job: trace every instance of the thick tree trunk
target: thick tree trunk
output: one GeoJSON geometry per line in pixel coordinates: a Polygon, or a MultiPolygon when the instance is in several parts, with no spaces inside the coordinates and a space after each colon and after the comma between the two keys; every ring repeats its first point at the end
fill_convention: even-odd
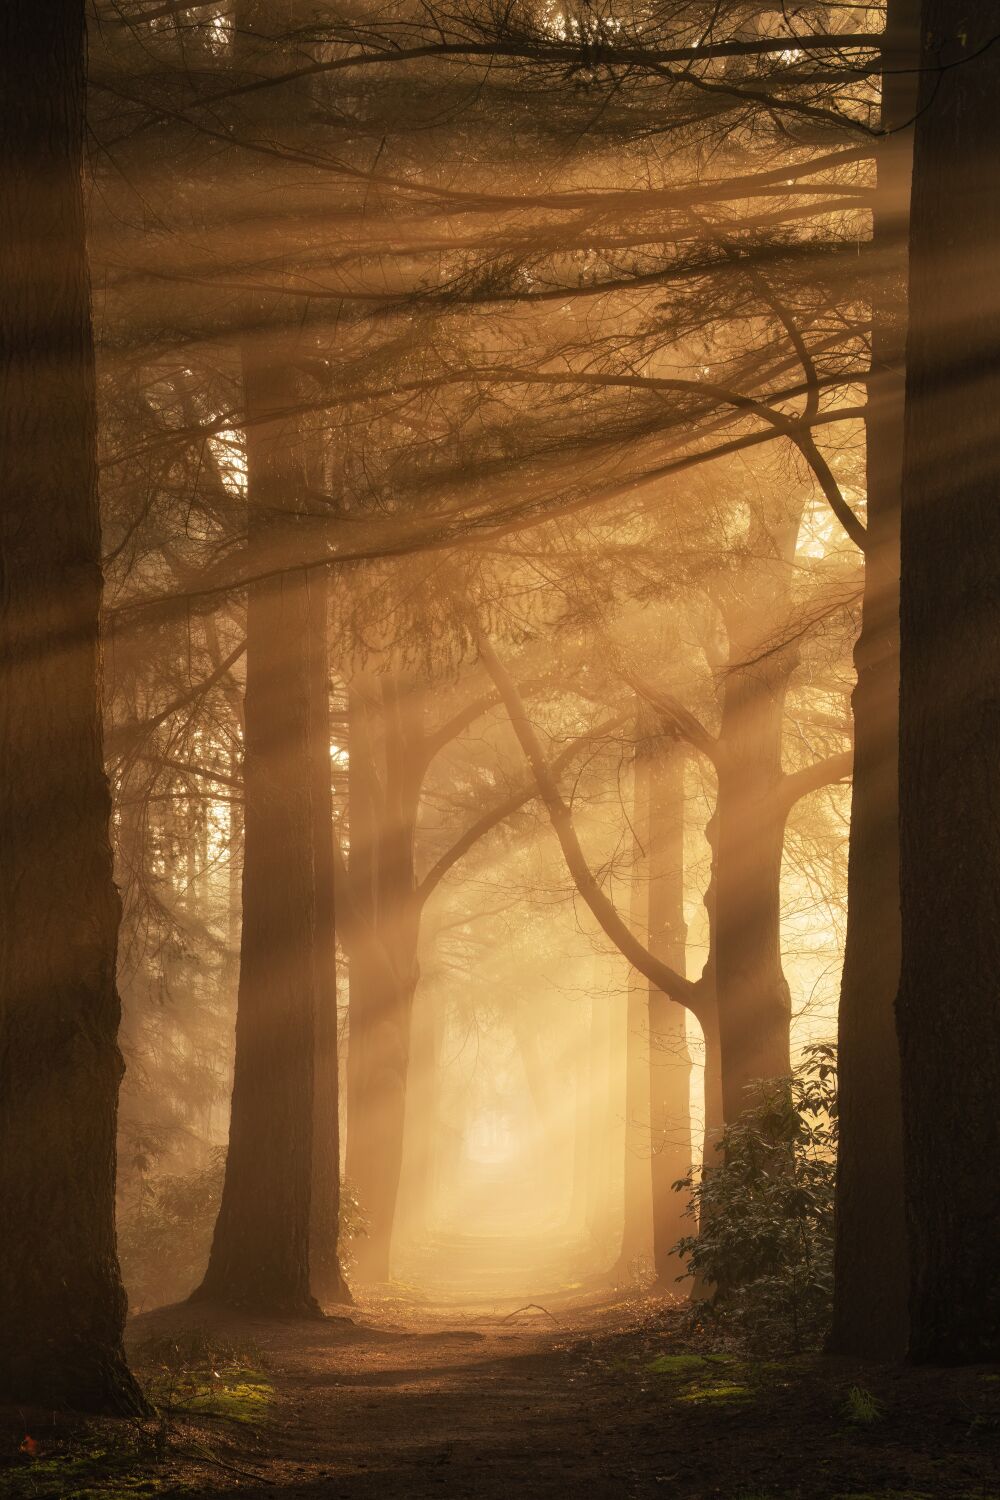
{"type": "Polygon", "coordinates": [[[368,1221],[367,1232],[357,1244],[358,1277],[368,1281],[388,1281],[392,1234],[403,1155],[412,1003],[418,976],[417,953],[420,911],[415,895],[414,842],[420,784],[421,694],[408,692],[388,673],[381,680],[384,780],[380,787],[371,724],[373,684],[366,685],[367,708],[355,692],[351,718],[351,890],[359,895],[359,930],[351,963],[347,1173],[368,1221]]]}
{"type": "Polygon", "coordinates": [[[906,295],[904,228],[908,205],[912,134],[906,126],[914,114],[917,75],[912,68],[917,38],[917,0],[890,0],[887,16],[882,118],[889,135],[879,147],[877,204],[873,228],[881,281],[873,309],[872,364],[877,377],[870,389],[867,422],[867,540],[861,632],[855,648],[854,761],[848,878],[848,916],[838,1026],[839,1119],[834,1314],[829,1346],[832,1352],[887,1359],[904,1352],[907,1329],[906,1241],[898,1047],[893,1009],[899,981],[899,856],[897,822],[899,658],[899,511],[902,456],[906,295]]]}
{"type": "Polygon", "coordinates": [[[800,501],[754,517],[748,536],[754,560],[732,580],[721,605],[728,636],[728,666],[722,677],[720,724],[716,755],[717,799],[711,835],[713,845],[711,966],[717,1006],[724,1118],[731,1123],[752,1103],[754,1082],[790,1074],[790,995],[781,960],[781,876],[785,831],[782,754],[786,689],[798,659],[794,646],[781,644],[787,621],[801,509],[800,501]]]}
{"type": "Polygon", "coordinates": [[[790,1073],[790,997],[782,966],[780,939],[780,889],[785,820],[778,806],[785,688],[790,667],[778,656],[749,666],[733,665],[726,679],[718,770],[717,853],[715,876],[716,978],[724,1117],[731,1123],[753,1102],[753,1082],[790,1073]]]}
{"type": "MultiPolygon", "coordinates": [[[[652,985],[648,993],[648,1070],[653,1249],[656,1284],[664,1290],[676,1291],[677,1278],[683,1274],[683,1264],[671,1251],[690,1225],[684,1217],[685,1200],[672,1186],[687,1174],[692,1162],[690,1102],[691,1058],[686,1035],[685,1009],[652,985]]],[[[679,741],[663,737],[652,743],[647,772],[649,780],[649,870],[647,926],[651,950],[673,968],[684,974],[686,963],[687,930],[684,913],[684,759],[679,741]]]]}
{"type": "Polygon", "coordinates": [[[911,1252],[910,1353],[917,1360],[975,1362],[1000,1359],[1000,1180],[994,1166],[1000,1153],[1000,1033],[996,1003],[1000,961],[1000,488],[1000,304],[996,276],[1000,223],[1000,51],[993,0],[969,0],[956,27],[955,8],[944,0],[924,0],[921,17],[923,56],[915,139],[910,234],[910,318],[907,359],[901,542],[900,842],[902,957],[897,1016],[901,1055],[906,1197],[911,1252]]]}
{"type": "MultiPolygon", "coordinates": [[[[230,1136],[223,1195],[207,1272],[196,1297],[273,1312],[303,1314],[318,1311],[310,1290],[309,1243],[311,1205],[316,977],[314,970],[315,925],[313,767],[311,715],[309,585],[304,572],[273,577],[251,585],[248,602],[245,755],[245,838],[242,939],[230,1136]]],[[[290,411],[296,403],[295,377],[273,347],[246,346],[242,360],[247,416],[247,476],[251,545],[263,545],[292,521],[301,483],[297,425],[290,411]]]]}
{"type": "Polygon", "coordinates": [[[108,833],[109,795],[102,763],[99,682],[100,533],[96,485],[94,375],[81,175],[84,116],[84,7],[81,0],[10,0],[0,11],[0,509],[0,1203],[0,1402],[121,1412],[141,1410],[143,1402],[126,1368],[122,1346],[125,1303],[114,1243],[115,1116],[122,1065],[117,1039],[120,1010],[114,977],[119,911],[108,833]]]}
{"type": "Polygon", "coordinates": [[[351,1295],[341,1271],[338,1247],[340,1227],[340,1142],[334,840],[330,750],[328,611],[329,576],[325,570],[317,570],[309,576],[309,613],[310,727],[312,743],[315,916],[315,977],[316,993],[313,1139],[310,1245],[311,1288],[320,1302],[328,1304],[351,1303],[351,1295]]]}

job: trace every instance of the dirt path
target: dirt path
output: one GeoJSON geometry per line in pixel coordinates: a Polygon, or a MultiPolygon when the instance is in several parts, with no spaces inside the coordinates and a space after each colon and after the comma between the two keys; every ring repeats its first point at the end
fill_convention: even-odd
{"type": "Polygon", "coordinates": [[[160,1414],[139,1425],[12,1408],[0,1413],[0,1497],[12,1500],[159,1500],[163,1497],[253,1496],[308,1500],[555,1500],[1000,1500],[1000,1370],[867,1367],[811,1355],[754,1362],[706,1331],[692,1330],[682,1310],[652,1298],[550,1293],[513,1302],[437,1306],[403,1299],[365,1302],[348,1318],[293,1322],[252,1319],[185,1305],[135,1317],[128,1336],[133,1362],[160,1414]]]}
{"type": "MultiPolygon", "coordinates": [[[[222,1456],[270,1480],[256,1489],[246,1478],[233,1485],[233,1492],[340,1498],[462,1496],[509,1500],[513,1495],[563,1496],[584,1483],[590,1497],[627,1497],[652,1493],[621,1443],[616,1446],[607,1398],[597,1403],[581,1368],[579,1343],[596,1320],[607,1330],[608,1309],[564,1308],[551,1315],[539,1307],[482,1310],[371,1304],[357,1310],[354,1321],[295,1324],[208,1317],[199,1310],[199,1322],[209,1337],[242,1339],[259,1348],[274,1389],[265,1420],[222,1456]]],[[[132,1341],[137,1350],[192,1323],[188,1310],[167,1310],[134,1320],[132,1341]]],[[[624,1307],[616,1322],[635,1324],[635,1313],[624,1307]]],[[[628,1394],[622,1389],[613,1405],[624,1407],[628,1394]]]]}
{"type": "MultiPolygon", "coordinates": [[[[261,1422],[236,1430],[218,1422],[215,1455],[239,1471],[203,1471],[200,1493],[362,1500],[419,1500],[440,1495],[465,1500],[539,1500],[579,1496],[591,1500],[940,1500],[1000,1500],[1000,1372],[867,1368],[810,1356],[781,1363],[751,1364],[684,1330],[681,1312],[659,1299],[604,1297],[552,1299],[549,1309],[496,1306],[457,1308],[371,1303],[356,1310],[354,1322],[217,1324],[219,1335],[235,1333],[260,1347],[274,1392],[261,1422]],[[873,1395],[877,1414],[868,1426],[851,1420],[844,1401],[856,1384],[873,1395]]],[[[134,1340],[169,1330],[179,1313],[167,1311],[135,1320],[134,1340]]]]}

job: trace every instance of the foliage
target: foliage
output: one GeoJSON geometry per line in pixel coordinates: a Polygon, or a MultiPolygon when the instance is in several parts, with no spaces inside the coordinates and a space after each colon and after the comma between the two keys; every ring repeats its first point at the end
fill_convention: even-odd
{"type": "Polygon", "coordinates": [[[370,1220],[361,1204],[355,1187],[348,1180],[341,1183],[339,1233],[339,1254],[341,1270],[347,1277],[357,1261],[352,1243],[358,1238],[367,1236],[370,1220]]]}
{"type": "Polygon", "coordinates": [[[248,1425],[256,1425],[266,1416],[273,1394],[273,1388],[264,1368],[264,1356],[255,1344],[243,1341],[235,1342],[195,1329],[181,1336],[152,1339],[143,1344],[137,1352],[139,1366],[149,1372],[146,1384],[148,1397],[155,1406],[168,1412],[213,1417],[248,1425]]]}
{"type": "Polygon", "coordinates": [[[846,1420],[854,1426],[872,1426],[881,1421],[883,1414],[882,1404],[870,1391],[863,1387],[853,1385],[849,1388],[844,1402],[843,1411],[846,1420]]]}
{"type": "Polygon", "coordinates": [[[225,1166],[225,1148],[215,1148],[204,1165],[185,1174],[165,1174],[145,1183],[142,1190],[120,1216],[118,1228],[119,1252],[123,1274],[133,1311],[180,1300],[193,1290],[206,1266],[222,1189],[225,1166]]]}
{"type": "Polygon", "coordinates": [[[164,1475],[153,1472],[161,1456],[139,1430],[127,1426],[119,1435],[87,1436],[81,1441],[48,1446],[26,1438],[19,1463],[5,1470],[0,1478],[0,1494],[7,1500],[150,1500],[168,1490],[170,1494],[186,1493],[164,1475]]]}
{"type": "Polygon", "coordinates": [[[755,1351],[811,1349],[821,1345],[830,1317],[833,1276],[833,1215],[836,1150],[836,1059],[832,1046],[810,1047],[800,1068],[789,1078],[759,1083],[757,1102],[724,1131],[718,1146],[721,1160],[696,1182],[691,1174],[676,1187],[690,1192],[689,1215],[697,1218],[700,1233],[682,1238],[677,1247],[697,1285],[713,1288],[710,1299],[696,1302],[696,1313],[722,1320],[755,1351]]]}

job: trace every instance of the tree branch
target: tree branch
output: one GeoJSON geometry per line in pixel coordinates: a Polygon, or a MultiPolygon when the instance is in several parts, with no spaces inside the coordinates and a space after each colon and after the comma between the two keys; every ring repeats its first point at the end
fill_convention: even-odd
{"type": "MultiPolygon", "coordinates": [[[[535,780],[516,791],[476,820],[432,866],[416,890],[416,898],[421,904],[425,903],[442,879],[479,840],[526,804],[539,796],[539,787],[535,780]]],[[[549,772],[554,775],[566,765],[582,750],[602,736],[622,727],[629,722],[630,715],[623,713],[606,720],[595,728],[571,741],[549,765],[549,772]]],[[[500,701],[498,693],[493,701],[500,701]]]]}
{"type": "Polygon", "coordinates": [[[822,759],[795,772],[785,775],[779,787],[779,794],[786,817],[793,806],[806,795],[823,787],[847,780],[852,774],[854,754],[852,749],[822,759]]]}
{"type": "Polygon", "coordinates": [[[532,771],[576,888],[604,932],[633,966],[661,991],[698,1014],[701,991],[697,985],[657,958],[638,940],[624,922],[590,870],[574,829],[570,809],[562,797],[516,687],[484,633],[473,623],[473,630],[482,660],[497,686],[518,740],[532,771]]]}

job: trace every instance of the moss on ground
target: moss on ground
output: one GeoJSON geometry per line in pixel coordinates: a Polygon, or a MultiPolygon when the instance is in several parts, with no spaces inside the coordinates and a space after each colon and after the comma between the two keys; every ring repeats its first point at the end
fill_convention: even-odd
{"type": "MultiPolygon", "coordinates": [[[[149,1461],[143,1461],[133,1452],[117,1452],[112,1449],[93,1447],[83,1451],[66,1451],[25,1458],[24,1462],[0,1474],[0,1495],[6,1500],[153,1500],[168,1488],[168,1478],[149,1474],[149,1461]]],[[[169,1485],[172,1494],[179,1493],[175,1484],[169,1485]]]]}
{"type": "Polygon", "coordinates": [[[170,1412],[212,1417],[255,1426],[265,1419],[274,1393],[272,1384],[261,1370],[238,1367],[222,1371],[198,1371],[168,1372],[151,1380],[148,1387],[148,1394],[154,1405],[170,1412]]]}

